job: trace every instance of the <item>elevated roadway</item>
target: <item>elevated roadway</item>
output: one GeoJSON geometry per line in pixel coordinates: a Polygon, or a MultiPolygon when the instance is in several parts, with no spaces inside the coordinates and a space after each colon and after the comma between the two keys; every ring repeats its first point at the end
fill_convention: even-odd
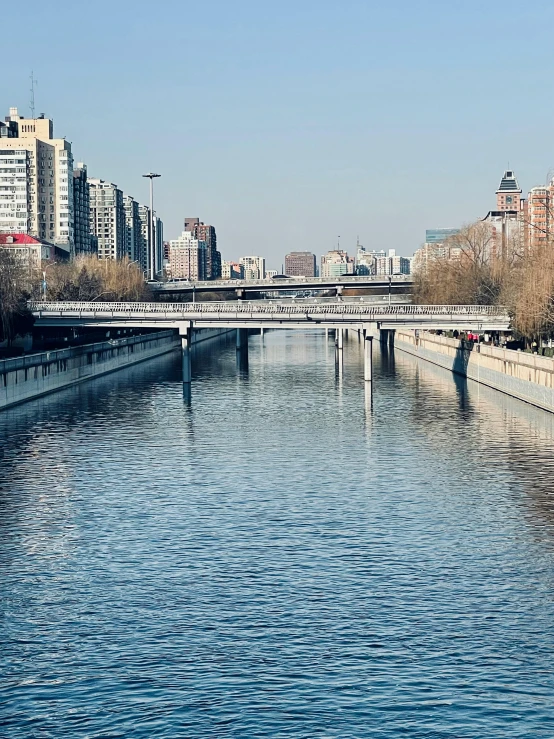
{"type": "Polygon", "coordinates": [[[384,276],[366,276],[344,275],[339,277],[329,278],[284,278],[247,281],[243,280],[220,280],[195,282],[183,281],[156,283],[148,284],[155,294],[160,296],[207,292],[225,293],[234,292],[240,297],[253,293],[314,290],[321,291],[333,291],[337,294],[341,294],[345,290],[362,290],[402,292],[410,291],[413,284],[412,276],[408,275],[384,276]]]}

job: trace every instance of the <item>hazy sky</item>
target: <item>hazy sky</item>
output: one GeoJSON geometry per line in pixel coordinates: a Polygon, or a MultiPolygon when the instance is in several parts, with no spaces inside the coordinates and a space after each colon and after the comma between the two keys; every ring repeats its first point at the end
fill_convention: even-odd
{"type": "Polygon", "coordinates": [[[495,203],[494,193],[505,167],[513,167],[524,190],[543,182],[554,165],[552,71],[553,2],[549,1],[483,0],[400,0],[379,3],[372,0],[188,1],[98,0],[92,2],[27,0],[3,5],[0,24],[4,28],[0,80],[1,116],[13,105],[29,116],[29,74],[33,68],[37,78],[36,111],[54,119],[56,135],[70,139],[76,161],[85,161],[91,175],[116,182],[126,192],[147,203],[149,189],[140,174],[153,169],[163,175],[157,182],[157,209],[164,222],[166,240],[179,234],[185,214],[215,225],[224,259],[250,254],[265,255],[270,269],[280,267],[285,251],[306,249],[322,255],[338,241],[353,254],[357,235],[367,248],[393,248],[408,256],[423,242],[425,228],[455,226],[484,215],[495,203]]]}

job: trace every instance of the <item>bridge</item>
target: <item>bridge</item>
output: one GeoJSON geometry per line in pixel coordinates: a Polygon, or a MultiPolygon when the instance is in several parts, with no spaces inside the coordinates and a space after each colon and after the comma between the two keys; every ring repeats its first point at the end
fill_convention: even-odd
{"type": "Polygon", "coordinates": [[[315,290],[322,291],[333,291],[338,296],[346,289],[389,291],[393,293],[410,291],[414,281],[410,275],[379,276],[371,275],[366,276],[344,275],[339,277],[327,278],[312,278],[294,277],[257,280],[222,280],[191,282],[186,280],[169,281],[161,283],[150,283],[150,287],[161,299],[167,295],[208,292],[224,293],[235,292],[240,299],[249,293],[315,290]]]}
{"type": "Polygon", "coordinates": [[[364,337],[365,380],[372,382],[372,337],[377,331],[393,333],[396,328],[484,331],[507,331],[511,323],[506,308],[484,306],[383,305],[370,303],[338,302],[332,303],[315,300],[299,303],[272,301],[190,303],[54,302],[29,302],[37,326],[79,326],[172,329],[178,330],[181,337],[183,360],[183,383],[191,383],[191,359],[190,354],[192,331],[201,328],[237,329],[237,351],[247,350],[249,329],[332,329],[336,331],[338,352],[342,351],[344,330],[355,329],[364,337]]]}

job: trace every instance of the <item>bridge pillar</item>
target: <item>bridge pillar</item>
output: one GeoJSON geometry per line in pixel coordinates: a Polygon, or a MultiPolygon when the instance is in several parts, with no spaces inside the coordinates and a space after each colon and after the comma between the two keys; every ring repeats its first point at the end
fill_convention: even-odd
{"type": "Polygon", "coordinates": [[[260,335],[262,343],[263,343],[264,339],[264,327],[260,328],[260,335]]]}
{"type": "Polygon", "coordinates": [[[183,388],[186,395],[190,394],[190,388],[192,376],[191,367],[191,350],[192,330],[192,326],[187,327],[179,326],[179,332],[181,340],[182,360],[182,374],[183,388]]]}
{"type": "Polygon", "coordinates": [[[338,349],[341,350],[343,349],[344,332],[344,328],[338,328],[334,331],[336,331],[336,337],[337,337],[336,341],[338,349]]]}
{"type": "Polygon", "coordinates": [[[389,330],[388,333],[388,340],[389,348],[392,349],[394,348],[395,334],[395,330],[389,330]]]}
{"type": "Polygon", "coordinates": [[[248,329],[244,328],[236,329],[236,347],[237,351],[248,350],[248,329]]]}
{"type": "Polygon", "coordinates": [[[373,377],[372,349],[372,335],[367,330],[364,336],[364,381],[367,383],[372,383],[373,377]]]}

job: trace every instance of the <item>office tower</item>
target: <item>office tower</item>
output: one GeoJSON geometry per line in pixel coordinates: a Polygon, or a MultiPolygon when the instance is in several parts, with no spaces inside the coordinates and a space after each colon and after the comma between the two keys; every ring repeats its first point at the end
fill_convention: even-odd
{"type": "Polygon", "coordinates": [[[83,255],[90,255],[96,252],[97,242],[92,236],[90,229],[90,186],[88,181],[86,164],[78,163],[77,168],[73,170],[73,194],[74,216],[74,252],[76,256],[83,255]]]}
{"type": "Polygon", "coordinates": [[[313,253],[306,251],[300,251],[296,252],[291,252],[285,256],[285,274],[291,276],[315,277],[316,267],[316,258],[313,253]]]}

